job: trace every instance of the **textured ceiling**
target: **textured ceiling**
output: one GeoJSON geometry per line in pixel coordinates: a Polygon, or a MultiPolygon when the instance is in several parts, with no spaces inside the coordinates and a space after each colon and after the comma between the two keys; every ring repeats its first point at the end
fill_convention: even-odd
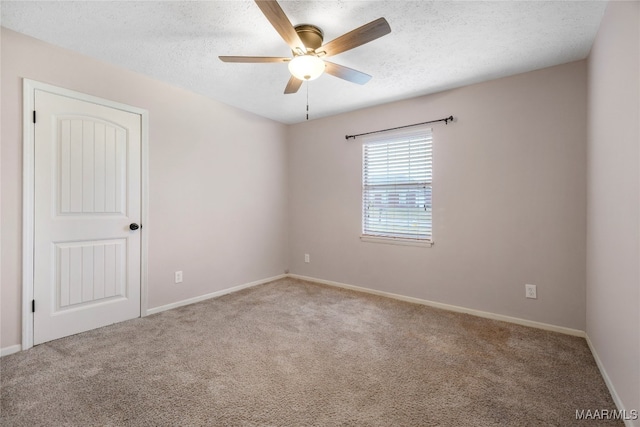
{"type": "MultiPolygon", "coordinates": [[[[385,17],[391,26],[392,33],[370,43],[333,57],[332,61],[373,75],[371,82],[361,86],[327,75],[309,83],[308,90],[311,119],[396,100],[437,92],[442,90],[582,59],[588,55],[607,3],[596,1],[441,1],[280,1],[281,6],[293,24],[310,23],[323,29],[326,42],[380,17],[385,17]]],[[[253,113],[285,123],[305,121],[307,89],[304,85],[296,95],[282,94],[289,77],[286,64],[237,64],[220,62],[217,55],[291,56],[290,50],[253,1],[79,1],[73,2],[1,1],[1,20],[2,26],[71,50],[148,75],[253,113]]]]}

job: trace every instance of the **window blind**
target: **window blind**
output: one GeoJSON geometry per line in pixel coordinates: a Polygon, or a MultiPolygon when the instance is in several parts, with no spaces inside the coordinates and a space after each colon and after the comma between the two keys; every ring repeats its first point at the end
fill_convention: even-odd
{"type": "Polygon", "coordinates": [[[424,241],[431,241],[432,237],[432,133],[430,128],[423,127],[365,138],[363,146],[363,236],[371,236],[424,241]]]}

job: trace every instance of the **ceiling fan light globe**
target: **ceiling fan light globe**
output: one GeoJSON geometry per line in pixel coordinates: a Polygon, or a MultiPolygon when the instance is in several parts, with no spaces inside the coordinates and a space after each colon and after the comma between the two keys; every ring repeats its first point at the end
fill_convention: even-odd
{"type": "Polygon", "coordinates": [[[325,71],[325,64],[323,60],[313,55],[301,55],[295,57],[289,62],[288,67],[291,74],[300,80],[307,81],[313,80],[319,77],[325,71]]]}

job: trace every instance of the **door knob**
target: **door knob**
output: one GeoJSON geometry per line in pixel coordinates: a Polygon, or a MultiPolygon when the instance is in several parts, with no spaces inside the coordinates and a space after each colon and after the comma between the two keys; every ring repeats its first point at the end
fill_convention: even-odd
{"type": "Polygon", "coordinates": [[[134,231],[140,228],[140,226],[139,225],[135,223],[131,223],[129,227],[131,231],[132,230],[134,231]]]}

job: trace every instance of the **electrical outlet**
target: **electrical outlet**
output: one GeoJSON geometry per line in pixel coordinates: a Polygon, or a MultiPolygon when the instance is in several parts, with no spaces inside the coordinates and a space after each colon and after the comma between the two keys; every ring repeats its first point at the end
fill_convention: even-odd
{"type": "Polygon", "coordinates": [[[184,282],[183,281],[183,272],[181,271],[176,271],[175,274],[175,282],[176,284],[184,282]]]}
{"type": "Polygon", "coordinates": [[[537,289],[536,285],[530,284],[525,284],[525,294],[526,298],[537,299],[537,289]]]}
{"type": "Polygon", "coordinates": [[[310,263],[310,256],[309,254],[305,254],[305,263],[310,263]]]}

